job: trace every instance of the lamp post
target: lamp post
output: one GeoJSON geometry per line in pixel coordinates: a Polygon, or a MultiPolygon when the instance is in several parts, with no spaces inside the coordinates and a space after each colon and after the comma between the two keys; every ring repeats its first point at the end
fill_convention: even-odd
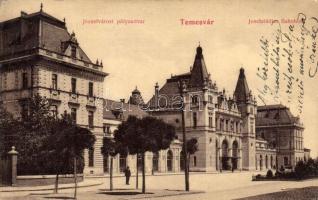
{"type": "Polygon", "coordinates": [[[185,129],[185,119],[184,112],[185,104],[184,97],[184,93],[186,93],[186,85],[184,81],[179,81],[178,83],[180,95],[181,97],[181,104],[182,124],[183,145],[183,147],[184,155],[183,153],[184,158],[184,162],[185,178],[185,190],[188,191],[189,191],[189,169],[187,155],[187,143],[185,129]]]}

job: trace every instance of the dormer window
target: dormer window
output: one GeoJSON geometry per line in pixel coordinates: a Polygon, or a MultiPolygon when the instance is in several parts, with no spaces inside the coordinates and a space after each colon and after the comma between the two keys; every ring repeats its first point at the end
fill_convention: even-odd
{"type": "Polygon", "coordinates": [[[75,46],[71,46],[71,56],[72,58],[76,58],[76,47],[75,46]]]}

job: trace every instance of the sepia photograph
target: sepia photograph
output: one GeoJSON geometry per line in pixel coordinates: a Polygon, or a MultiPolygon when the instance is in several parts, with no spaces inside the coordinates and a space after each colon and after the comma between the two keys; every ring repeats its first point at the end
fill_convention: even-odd
{"type": "Polygon", "coordinates": [[[0,200],[43,200],[47,199],[110,200],[140,199],[185,200],[314,200],[318,198],[318,0],[89,0],[0,0],[0,200]]]}

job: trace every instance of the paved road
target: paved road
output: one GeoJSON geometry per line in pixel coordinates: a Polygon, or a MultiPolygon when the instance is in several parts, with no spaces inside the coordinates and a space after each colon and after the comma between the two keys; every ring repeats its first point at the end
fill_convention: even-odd
{"type": "MultiPolygon", "coordinates": [[[[298,188],[310,186],[318,186],[318,179],[299,182],[283,181],[263,181],[251,182],[252,172],[243,172],[241,173],[206,174],[191,174],[190,179],[190,186],[191,190],[204,190],[206,193],[192,195],[157,198],[155,199],[176,199],[180,200],[191,199],[198,199],[202,200],[207,199],[233,199],[280,191],[293,188],[298,188]]],[[[147,189],[152,190],[161,190],[165,189],[174,190],[184,190],[184,175],[171,175],[169,176],[146,176],[147,185],[147,189]]],[[[108,187],[109,182],[107,178],[97,178],[106,182],[103,185],[86,188],[79,188],[79,197],[82,195],[88,196],[108,187]]],[[[114,189],[135,189],[135,177],[132,177],[131,181],[131,185],[127,186],[124,184],[124,180],[124,177],[114,178],[114,189]]],[[[20,196],[24,196],[31,192],[20,192],[13,195],[20,196]]],[[[72,188],[60,191],[62,193],[73,193],[72,188]]],[[[1,194],[3,198],[8,196],[10,194],[1,194]]],[[[48,193],[51,191],[44,191],[36,193],[48,193]]],[[[141,187],[141,177],[138,181],[141,187]]]]}

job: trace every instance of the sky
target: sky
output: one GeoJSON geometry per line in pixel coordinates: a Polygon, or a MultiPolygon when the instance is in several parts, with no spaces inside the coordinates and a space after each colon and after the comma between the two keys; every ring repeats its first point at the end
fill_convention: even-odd
{"type": "MultiPolygon", "coordinates": [[[[299,16],[306,16],[306,27],[311,34],[316,27],[314,18],[318,10],[318,0],[290,1],[279,0],[275,1],[240,1],[236,0],[214,1],[195,1],[139,0],[135,1],[125,0],[111,1],[93,0],[89,1],[79,0],[70,1],[64,0],[0,0],[0,21],[20,16],[20,11],[31,13],[39,11],[41,2],[43,3],[43,11],[61,20],[66,19],[67,28],[69,32],[74,31],[81,47],[93,61],[102,60],[104,66],[103,70],[109,74],[105,81],[104,90],[104,97],[111,99],[118,100],[122,98],[128,99],[133,89],[137,86],[146,102],[150,99],[154,92],[154,88],[156,81],[161,87],[171,75],[188,72],[194,60],[196,46],[200,44],[203,50],[206,65],[212,80],[216,82],[220,90],[225,89],[230,97],[232,96],[238,76],[240,67],[244,67],[249,87],[254,95],[259,96],[265,85],[270,88],[264,96],[266,104],[274,104],[281,103],[289,107],[295,116],[299,116],[305,127],[304,138],[305,147],[310,148],[312,156],[318,156],[318,138],[317,127],[318,109],[317,105],[318,99],[318,74],[312,77],[309,76],[309,70],[313,73],[316,68],[318,59],[318,53],[313,53],[314,43],[318,40],[309,35],[305,36],[305,49],[303,55],[303,62],[304,74],[300,75],[300,71],[301,31],[301,23],[283,23],[281,19],[295,19],[299,16]],[[274,95],[276,75],[271,58],[275,59],[275,46],[279,46],[281,55],[284,48],[294,52],[290,62],[286,54],[280,56],[279,73],[280,89],[274,95]],[[290,44],[281,42],[277,45],[275,37],[280,24],[280,37],[284,31],[293,40],[290,44]],[[263,81],[257,74],[261,74],[266,59],[265,52],[266,48],[271,56],[267,57],[268,61],[267,81],[263,81]],[[182,24],[182,19],[186,21],[196,20],[200,21],[209,20],[214,22],[209,25],[188,25],[182,24]],[[292,94],[288,96],[287,80],[292,74],[293,78],[292,94]],[[117,24],[118,19],[143,21],[143,23],[123,24],[117,24]],[[298,84],[302,80],[304,92],[301,105],[298,98],[300,91],[298,84]],[[97,19],[107,21],[113,20],[113,23],[82,23],[97,19]],[[278,19],[282,23],[259,23],[265,19],[278,19]],[[268,40],[268,48],[259,40],[268,40]],[[288,63],[292,65],[293,73],[289,73],[288,63]],[[290,25],[294,25],[294,30],[290,32],[290,25]],[[299,105],[303,106],[300,114],[299,105]],[[251,20],[257,22],[249,24],[251,20]]],[[[263,105],[263,100],[258,97],[258,105],[263,105]]]]}

